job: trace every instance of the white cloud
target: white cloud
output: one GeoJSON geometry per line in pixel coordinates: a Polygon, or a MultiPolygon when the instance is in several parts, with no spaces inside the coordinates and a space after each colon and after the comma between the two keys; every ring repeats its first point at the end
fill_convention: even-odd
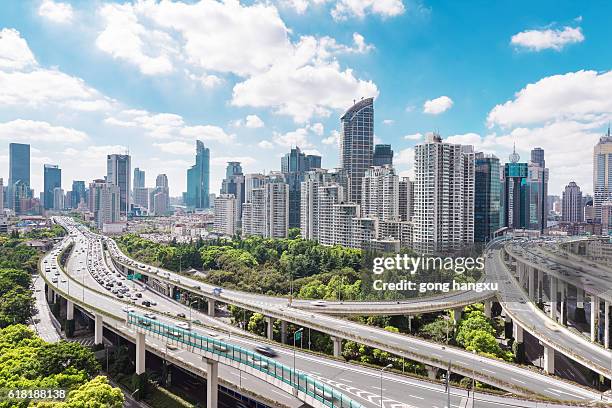
{"type": "Polygon", "coordinates": [[[559,75],[549,76],[527,86],[515,94],[515,98],[502,104],[494,106],[486,119],[490,127],[497,125],[504,127],[538,123],[554,120],[575,120],[590,121],[612,116],[612,71],[600,73],[593,71],[580,71],[559,75]]]}
{"type": "Polygon", "coordinates": [[[157,147],[163,152],[173,154],[181,155],[185,155],[194,154],[194,147],[192,143],[183,142],[181,141],[171,141],[173,142],[161,143],[154,143],[153,146],[157,147]]]}
{"type": "Polygon", "coordinates": [[[517,47],[521,47],[533,51],[539,51],[547,49],[552,49],[558,51],[562,50],[566,45],[576,43],[582,42],[585,38],[580,27],[575,28],[566,26],[562,29],[529,30],[518,33],[512,36],[511,40],[511,44],[517,47]]]}
{"type": "Polygon", "coordinates": [[[295,147],[306,148],[314,146],[308,141],[308,130],[305,128],[298,128],[298,129],[283,134],[276,132],[273,135],[273,139],[275,143],[281,146],[288,147],[295,147]]]}
{"type": "Polygon", "coordinates": [[[29,66],[35,66],[37,63],[34,56],[29,47],[25,39],[21,38],[20,33],[16,30],[8,28],[0,30],[0,69],[22,69],[29,66]]]}
{"type": "Polygon", "coordinates": [[[409,177],[414,180],[414,148],[410,147],[401,150],[395,155],[393,160],[395,165],[398,169],[399,173],[401,177],[409,177]]]}
{"type": "Polygon", "coordinates": [[[421,133],[417,133],[413,134],[409,134],[404,136],[404,140],[417,141],[423,139],[423,134],[421,133]]]}
{"type": "Polygon", "coordinates": [[[225,167],[229,161],[235,161],[240,162],[244,170],[245,166],[250,166],[259,162],[256,159],[250,156],[224,156],[220,157],[211,157],[211,165],[216,166],[220,166],[225,167]]]}
{"type": "Polygon", "coordinates": [[[423,106],[423,111],[424,113],[436,115],[445,112],[453,106],[453,100],[447,96],[441,96],[431,100],[426,101],[423,106]]]}
{"type": "Polygon", "coordinates": [[[213,141],[221,143],[228,143],[233,141],[237,138],[234,134],[230,134],[226,133],[223,129],[217,126],[209,125],[198,125],[194,126],[186,126],[179,131],[181,136],[190,138],[194,140],[198,139],[205,141],[213,141]]]}
{"type": "Polygon", "coordinates": [[[245,120],[245,126],[248,128],[259,128],[264,127],[264,122],[258,116],[253,114],[254,115],[248,115],[245,120]]]}
{"type": "Polygon", "coordinates": [[[200,83],[204,89],[211,89],[216,87],[220,85],[224,82],[223,78],[216,75],[208,74],[197,75],[187,71],[187,75],[190,79],[200,83]]]}
{"type": "Polygon", "coordinates": [[[8,122],[0,123],[0,139],[10,141],[50,143],[59,143],[66,144],[79,143],[88,139],[87,135],[83,132],[73,129],[60,126],[53,126],[47,122],[18,119],[8,122]]]}
{"type": "Polygon", "coordinates": [[[354,17],[362,19],[369,13],[379,15],[383,17],[393,17],[404,13],[405,9],[402,0],[338,0],[332,11],[332,16],[337,20],[345,20],[351,17],[354,17]]]}
{"type": "Polygon", "coordinates": [[[306,155],[311,155],[322,156],[321,152],[316,149],[307,149],[302,152],[306,155]]]}
{"type": "Polygon", "coordinates": [[[62,2],[55,2],[52,0],[43,0],[38,8],[38,12],[39,16],[43,17],[56,23],[68,23],[72,21],[74,14],[71,4],[62,2]]]}
{"type": "Polygon", "coordinates": [[[310,124],[309,129],[312,131],[317,135],[320,136],[322,136],[324,132],[324,125],[321,123],[315,123],[311,125],[310,124]]]}
{"type": "Polygon", "coordinates": [[[395,123],[395,121],[391,119],[385,119],[384,121],[383,119],[383,124],[386,125],[391,125],[395,123]]]}
{"type": "Polygon", "coordinates": [[[263,149],[272,149],[274,146],[274,144],[266,140],[263,140],[258,143],[258,146],[263,149]]]}
{"type": "Polygon", "coordinates": [[[322,141],[323,144],[332,145],[334,144],[338,146],[339,144],[340,139],[340,135],[339,131],[335,130],[333,130],[331,134],[331,135],[326,138],[325,137],[322,141]]]}

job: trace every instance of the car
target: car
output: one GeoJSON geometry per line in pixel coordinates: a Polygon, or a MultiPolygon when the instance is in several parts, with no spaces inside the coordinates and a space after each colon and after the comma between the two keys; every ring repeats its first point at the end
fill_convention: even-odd
{"type": "Polygon", "coordinates": [[[322,300],[311,301],[311,305],[319,307],[324,307],[326,306],[326,302],[322,300]]]}
{"type": "Polygon", "coordinates": [[[150,319],[155,320],[157,318],[155,314],[151,313],[144,313],[144,316],[150,319]]]}
{"type": "Polygon", "coordinates": [[[125,312],[133,312],[131,313],[135,312],[135,309],[127,307],[128,306],[126,306],[121,309],[125,312]]]}
{"type": "Polygon", "coordinates": [[[54,277],[54,278],[51,279],[52,283],[57,283],[58,281],[58,279],[54,277]]]}
{"type": "Polygon", "coordinates": [[[181,328],[184,329],[189,330],[190,328],[188,323],[184,322],[178,322],[180,323],[176,323],[176,326],[181,328]]]}
{"type": "Polygon", "coordinates": [[[145,326],[149,326],[152,324],[148,321],[143,319],[139,319],[138,322],[141,325],[145,326]]]}
{"type": "Polygon", "coordinates": [[[257,346],[254,350],[260,354],[261,354],[268,357],[274,357],[278,356],[278,354],[275,350],[268,346],[257,346]]]}
{"type": "Polygon", "coordinates": [[[225,353],[226,353],[230,350],[229,349],[226,344],[220,343],[222,344],[213,344],[213,348],[218,351],[225,353]]]}
{"type": "Polygon", "coordinates": [[[145,300],[143,300],[142,303],[143,306],[150,307],[151,305],[151,303],[149,301],[145,300]]]}
{"type": "MultiPolygon", "coordinates": [[[[153,306],[156,306],[157,304],[157,302],[153,300],[150,300],[150,304],[153,306]]],[[[136,294],[137,296],[139,295],[137,294],[136,294]]]]}
{"type": "Polygon", "coordinates": [[[266,369],[269,367],[267,361],[259,359],[260,358],[255,358],[248,356],[247,359],[247,361],[251,362],[253,365],[258,366],[261,368],[266,369]]]}
{"type": "Polygon", "coordinates": [[[176,316],[180,318],[186,318],[186,315],[183,313],[177,313],[176,316]]]}

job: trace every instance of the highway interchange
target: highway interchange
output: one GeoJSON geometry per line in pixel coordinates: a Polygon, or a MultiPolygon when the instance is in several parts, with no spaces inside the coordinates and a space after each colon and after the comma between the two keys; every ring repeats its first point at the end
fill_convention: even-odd
{"type": "MultiPolygon", "coordinates": [[[[134,262],[123,257],[110,239],[105,239],[111,254],[122,263],[132,262],[132,268],[219,301],[259,310],[274,317],[282,317],[301,324],[315,322],[314,330],[323,327],[334,328],[334,334],[347,338],[349,333],[363,342],[415,360],[434,363],[440,366],[450,360],[455,371],[463,371],[467,376],[471,373],[482,379],[501,378],[514,392],[532,393],[555,399],[588,401],[599,400],[603,397],[596,392],[534,371],[472,354],[460,349],[440,345],[410,336],[391,333],[320,313],[321,307],[302,301],[289,307],[286,299],[268,297],[225,290],[215,297],[213,287],[177,274],[143,265],[134,267],[134,262]],[[299,306],[312,310],[298,310],[299,306]]],[[[128,301],[126,297],[119,298],[94,278],[106,269],[105,275],[113,275],[120,280],[119,271],[104,256],[101,243],[102,237],[89,232],[64,218],[61,223],[68,229],[75,246],[66,266],[67,276],[60,267],[58,285],[60,290],[71,296],[80,297],[85,304],[105,310],[117,317],[111,324],[119,331],[128,331],[122,321],[128,301]]],[[[333,386],[365,406],[380,407],[380,370],[353,365],[328,357],[296,351],[296,367],[333,386]]],[[[385,372],[383,387],[383,407],[445,407],[447,397],[442,385],[385,372]]],[[[185,319],[177,317],[176,313],[189,314],[190,308],[159,294],[140,284],[123,280],[122,286],[137,286],[130,290],[130,300],[140,304],[132,307],[138,311],[154,313],[160,321],[171,324],[185,323],[185,319]],[[142,298],[157,303],[148,307],[142,306],[142,298]],[[140,292],[142,297],[131,297],[140,292]]],[[[192,318],[202,323],[193,329],[250,349],[268,342],[227,324],[216,318],[191,310],[192,318]]],[[[235,369],[221,366],[219,375],[228,384],[236,384],[248,390],[255,390],[266,398],[287,406],[300,406],[300,401],[271,387],[263,387],[260,380],[238,373],[235,369]]],[[[535,406],[525,401],[492,396],[478,393],[476,399],[477,406],[535,406]]],[[[167,353],[195,366],[202,361],[198,355],[179,349],[167,353]]],[[[543,324],[563,340],[567,337],[542,316],[536,315],[524,324],[543,324]]],[[[451,406],[462,407],[470,403],[464,390],[453,389],[451,406]]],[[[288,365],[293,365],[293,350],[275,343],[274,348],[279,351],[279,360],[288,365]]],[[[152,349],[162,350],[166,347],[160,339],[148,338],[152,349]]],[[[380,307],[386,312],[393,308],[414,306],[387,302],[380,307]]],[[[334,308],[336,304],[326,304],[324,308],[334,308]]],[[[56,249],[45,260],[57,255],[56,249]]],[[[602,353],[601,365],[605,362],[606,355],[602,353]]],[[[508,302],[512,305],[523,303],[508,302]]],[[[455,295],[462,299],[463,294],[455,295]]],[[[53,279],[54,272],[48,278],[53,279]]]]}

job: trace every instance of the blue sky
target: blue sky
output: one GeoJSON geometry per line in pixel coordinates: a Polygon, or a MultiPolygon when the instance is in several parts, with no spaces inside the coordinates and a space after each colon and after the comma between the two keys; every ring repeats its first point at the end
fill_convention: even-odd
{"type": "Polygon", "coordinates": [[[337,165],[336,140],[341,112],[359,97],[375,96],[376,139],[394,146],[396,167],[404,175],[411,175],[414,145],[428,132],[437,131],[452,142],[474,144],[476,149],[497,154],[504,162],[514,143],[524,159],[532,146],[546,149],[552,195],[573,179],[588,193],[592,188],[592,148],[612,117],[612,83],[609,22],[612,4],[604,1],[495,1],[370,0],[186,1],[97,1],[4,0],[0,7],[0,138],[3,144],[0,159],[0,175],[8,178],[8,141],[31,143],[33,188],[41,190],[43,163],[58,163],[63,170],[63,187],[68,190],[73,179],[90,180],[105,173],[104,155],[130,148],[133,166],[145,169],[150,186],[158,173],[168,173],[172,195],[178,195],[185,189],[185,170],[192,164],[195,140],[199,138],[211,149],[212,167],[211,191],[218,191],[226,160],[242,160],[245,172],[278,170],[280,158],[293,144],[322,155],[324,168],[337,165]]]}

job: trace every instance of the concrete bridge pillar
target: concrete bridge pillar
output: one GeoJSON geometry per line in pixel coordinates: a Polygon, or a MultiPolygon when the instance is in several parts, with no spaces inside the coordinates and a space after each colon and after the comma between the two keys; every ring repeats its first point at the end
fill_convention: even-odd
{"type": "Polygon", "coordinates": [[[53,289],[49,284],[47,287],[47,301],[50,303],[54,303],[54,293],[53,289]]]}
{"type": "Polygon", "coordinates": [[[333,353],[334,357],[338,358],[341,356],[342,350],[342,339],[340,338],[335,337],[331,337],[333,344],[333,353]]]}
{"type": "Polygon", "coordinates": [[[597,296],[591,294],[591,300],[590,323],[590,334],[591,342],[595,342],[597,341],[598,327],[597,323],[599,310],[599,300],[597,296]]]}
{"type": "Polygon", "coordinates": [[[526,266],[525,264],[518,262],[517,265],[517,272],[519,283],[521,287],[524,287],[524,278],[525,274],[524,273],[526,266]]]}
{"type": "Polygon", "coordinates": [[[287,344],[287,321],[281,320],[281,328],[280,326],[281,342],[283,344],[287,344]]]}
{"type": "Polygon", "coordinates": [[[610,348],[610,302],[605,301],[604,320],[604,346],[606,349],[610,348]]]}
{"type": "Polygon", "coordinates": [[[436,367],[425,365],[428,377],[431,380],[436,380],[439,369],[436,367]]]}
{"type": "Polygon", "coordinates": [[[550,318],[556,321],[557,319],[557,312],[558,290],[558,279],[551,275],[550,278],[550,311],[549,309],[550,318]]]}
{"type": "Polygon", "coordinates": [[[567,283],[563,282],[564,281],[559,281],[558,284],[559,284],[560,298],[560,323],[564,325],[567,325],[567,283]]]}
{"type": "Polygon", "coordinates": [[[214,317],[215,315],[215,311],[216,303],[214,299],[210,298],[207,299],[208,311],[208,316],[214,317]]]}
{"type": "Polygon", "coordinates": [[[492,302],[491,300],[488,300],[484,301],[484,313],[487,318],[491,318],[492,316],[491,307],[492,309],[492,302]]]}
{"type": "Polygon", "coordinates": [[[207,375],[206,384],[207,382],[206,389],[207,401],[206,408],[218,408],[218,362],[212,360],[206,359],[206,367],[207,375]]]}
{"type": "Polygon", "coordinates": [[[533,267],[529,267],[528,272],[528,294],[530,299],[533,300],[535,299],[535,270],[533,267]]]}
{"type": "Polygon", "coordinates": [[[145,333],[141,332],[137,332],[136,335],[136,371],[135,371],[137,375],[143,374],[145,371],[145,351],[146,353],[145,333]]]}
{"type": "Polygon", "coordinates": [[[574,319],[576,323],[586,323],[586,316],[584,308],[584,290],[580,288],[576,288],[577,290],[576,304],[575,313],[574,319]]]}
{"type": "Polygon", "coordinates": [[[95,314],[95,318],[94,337],[94,344],[101,344],[103,341],[103,316],[99,314],[95,314]]]}
{"type": "Polygon", "coordinates": [[[266,323],[266,327],[267,337],[269,340],[273,340],[273,327],[274,319],[271,317],[266,317],[265,319],[266,323]]]}
{"type": "Polygon", "coordinates": [[[524,362],[525,353],[524,349],[523,328],[515,322],[513,326],[514,335],[514,339],[516,344],[516,358],[518,363],[524,362]]]}
{"type": "Polygon", "coordinates": [[[74,333],[75,328],[74,313],[74,304],[72,301],[68,300],[66,302],[66,316],[65,333],[67,337],[72,337],[74,333]]]}
{"type": "Polygon", "coordinates": [[[544,275],[542,270],[538,270],[537,272],[538,278],[537,276],[538,282],[538,294],[537,303],[542,304],[544,300],[544,294],[543,277],[544,275]]]}
{"type": "Polygon", "coordinates": [[[505,317],[504,330],[504,336],[507,340],[513,337],[513,326],[511,318],[506,313],[505,317]]]}
{"type": "Polygon", "coordinates": [[[543,368],[546,374],[554,374],[555,368],[554,357],[555,359],[555,352],[553,348],[546,345],[544,345],[544,366],[543,368]]]}
{"type": "Polygon", "coordinates": [[[462,316],[462,312],[463,308],[457,308],[453,309],[453,315],[454,325],[457,326],[462,316]]]}

